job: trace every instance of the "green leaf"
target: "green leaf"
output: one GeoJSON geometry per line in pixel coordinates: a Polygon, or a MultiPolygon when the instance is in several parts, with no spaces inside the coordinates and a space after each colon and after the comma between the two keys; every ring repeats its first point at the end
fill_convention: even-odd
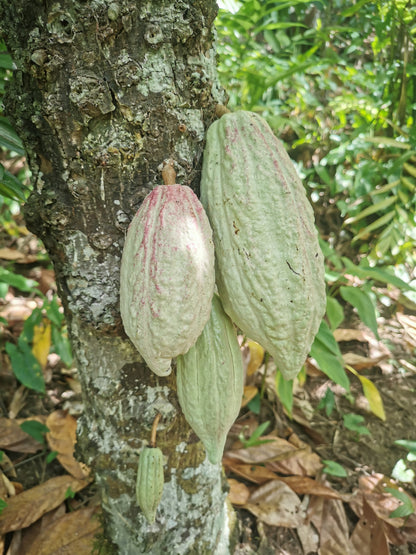
{"type": "Polygon", "coordinates": [[[261,399],[259,394],[257,394],[247,405],[250,411],[257,415],[261,414],[260,413],[261,403],[261,399]]]}
{"type": "Polygon", "coordinates": [[[275,380],[276,384],[276,388],[277,394],[280,400],[287,411],[290,418],[292,418],[293,398],[293,380],[285,380],[282,375],[280,371],[277,371],[275,380]]]}
{"type": "Polygon", "coordinates": [[[411,499],[405,492],[392,488],[386,487],[385,491],[390,494],[397,499],[402,502],[402,505],[389,514],[389,518],[404,518],[414,513],[413,505],[411,499]]]}
{"type": "Polygon", "coordinates": [[[6,52],[0,52],[0,68],[5,69],[13,69],[13,62],[11,56],[6,52]]]}
{"type": "Polygon", "coordinates": [[[371,277],[380,282],[386,284],[390,284],[404,291],[414,291],[415,289],[410,285],[390,272],[386,269],[378,268],[368,268],[366,272],[368,277],[371,277]]]}
{"type": "Polygon", "coordinates": [[[328,418],[329,418],[335,406],[335,398],[334,394],[331,389],[327,387],[324,397],[321,399],[318,405],[318,409],[325,409],[325,412],[328,418]]]}
{"type": "Polygon", "coordinates": [[[340,286],[340,293],[344,300],[346,301],[356,308],[359,316],[363,323],[369,327],[373,332],[378,340],[379,336],[377,327],[376,312],[374,306],[368,294],[360,288],[351,286],[340,286]]]}
{"type": "Polygon", "coordinates": [[[326,347],[326,349],[334,355],[338,357],[341,362],[342,358],[342,355],[337,342],[332,332],[329,328],[326,322],[323,320],[320,325],[318,332],[315,339],[324,346],[326,347]]]}
{"type": "Polygon", "coordinates": [[[375,189],[369,192],[369,196],[374,196],[379,194],[383,194],[398,186],[400,184],[400,180],[396,180],[394,181],[389,183],[381,187],[375,189]]]}
{"type": "Polygon", "coordinates": [[[55,460],[58,454],[58,451],[51,451],[46,458],[46,463],[48,464],[55,460]]]}
{"type": "Polygon", "coordinates": [[[311,348],[311,355],[317,362],[320,368],[328,377],[348,391],[350,390],[350,383],[342,362],[342,356],[337,343],[331,331],[325,321],[322,321],[320,328],[311,348]]]}
{"type": "Polygon", "coordinates": [[[342,305],[333,297],[328,296],[327,299],[326,313],[329,321],[331,330],[335,330],[344,319],[344,311],[342,305]]]}
{"type": "Polygon", "coordinates": [[[66,330],[59,329],[54,324],[52,327],[52,341],[55,353],[58,354],[61,359],[67,367],[71,367],[73,360],[71,346],[66,330]]]}
{"type": "Polygon", "coordinates": [[[1,514],[3,510],[7,507],[7,503],[2,499],[0,497],[0,514],[1,514]]]}
{"type": "MultiPolygon", "coordinates": [[[[8,292],[9,287],[7,283],[3,283],[0,278],[0,298],[6,299],[5,298],[8,292]]],[[[7,320],[2,317],[0,317],[0,322],[4,323],[2,324],[7,324],[7,320]]]]}
{"type": "Polygon", "coordinates": [[[406,449],[410,452],[416,454],[416,441],[412,440],[396,440],[394,443],[406,449]]]}
{"type": "Polygon", "coordinates": [[[77,493],[73,491],[71,487],[70,487],[66,490],[65,495],[65,499],[71,498],[72,500],[75,496],[76,494],[77,493]]]}
{"type": "Polygon", "coordinates": [[[254,430],[249,439],[245,439],[243,432],[240,433],[239,439],[245,448],[252,447],[263,444],[272,442],[274,440],[266,439],[260,439],[263,434],[270,424],[270,421],[266,421],[261,424],[254,430]]]}
{"type": "Polygon", "coordinates": [[[25,193],[27,189],[16,177],[9,172],[0,164],[0,195],[7,198],[21,202],[26,202],[26,197],[25,193]]]}
{"type": "Polygon", "coordinates": [[[396,210],[392,210],[379,218],[364,228],[360,230],[360,232],[353,238],[352,243],[366,236],[370,233],[376,229],[385,225],[393,219],[396,214],[396,210]]]}
{"type": "Polygon", "coordinates": [[[409,143],[404,142],[399,140],[381,136],[377,137],[366,136],[364,139],[367,142],[369,142],[379,146],[382,148],[387,147],[385,146],[396,148],[407,150],[411,148],[409,143]]]}
{"type": "Polygon", "coordinates": [[[48,303],[44,303],[44,306],[47,316],[50,320],[56,327],[60,328],[64,320],[64,315],[61,311],[56,296],[54,296],[52,300],[48,303]]]}
{"type": "Polygon", "coordinates": [[[45,443],[45,439],[44,434],[50,431],[45,425],[35,420],[28,420],[20,424],[20,428],[34,439],[40,443],[45,443]]]}
{"type": "Polygon", "coordinates": [[[4,268],[0,267],[0,282],[6,283],[11,286],[25,292],[32,292],[34,288],[38,286],[38,282],[31,279],[26,278],[18,274],[16,274],[4,268]]]}
{"type": "Polygon", "coordinates": [[[363,425],[364,417],[360,415],[352,413],[343,415],[343,421],[346,428],[361,435],[370,435],[370,432],[367,427],[363,425]]]}
{"type": "Polygon", "coordinates": [[[32,312],[29,317],[25,320],[22,332],[20,336],[19,341],[24,341],[27,343],[31,343],[33,339],[34,331],[35,326],[39,326],[41,324],[43,317],[42,310],[39,308],[35,308],[32,312]]]}
{"type": "Polygon", "coordinates": [[[348,475],[346,471],[343,466],[336,462],[331,460],[322,460],[325,466],[324,465],[323,471],[324,473],[338,477],[347,477],[348,475]]]}
{"type": "Polygon", "coordinates": [[[20,338],[17,345],[7,342],[5,346],[6,351],[10,358],[13,372],[18,380],[25,386],[38,392],[43,393],[45,392],[45,385],[41,367],[39,363],[33,354],[27,342],[20,338]]]}
{"type": "Polygon", "coordinates": [[[393,195],[395,196],[390,196],[385,198],[378,202],[368,207],[363,210],[356,216],[346,219],[345,222],[346,225],[353,223],[355,223],[360,220],[372,214],[383,210],[393,204],[397,201],[397,195],[393,195]]]}
{"type": "Polygon", "coordinates": [[[25,151],[23,145],[19,137],[6,117],[0,116],[0,146],[5,148],[18,154],[24,157],[25,151]]]}
{"type": "Polygon", "coordinates": [[[341,258],[335,250],[331,248],[327,241],[326,241],[319,237],[319,244],[322,251],[326,259],[327,259],[334,265],[335,269],[341,271],[343,268],[343,266],[341,258]]]}
{"type": "Polygon", "coordinates": [[[346,373],[343,366],[340,362],[338,358],[331,353],[326,348],[319,345],[313,345],[312,347],[311,354],[318,364],[321,371],[336,383],[338,384],[348,391],[350,390],[350,384],[346,373]]]}

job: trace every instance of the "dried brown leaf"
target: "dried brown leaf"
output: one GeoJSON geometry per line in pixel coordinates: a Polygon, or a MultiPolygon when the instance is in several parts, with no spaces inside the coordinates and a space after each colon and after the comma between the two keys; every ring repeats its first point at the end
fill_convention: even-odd
{"type": "MultiPolygon", "coordinates": [[[[369,476],[362,476],[359,481],[359,489],[355,491],[349,503],[351,507],[361,520],[365,518],[364,509],[367,504],[382,523],[384,532],[389,542],[395,545],[400,545],[404,544],[408,541],[415,541],[416,537],[416,514],[412,514],[405,518],[390,518],[389,515],[400,506],[400,501],[395,497],[384,490],[387,487],[398,489],[396,483],[389,478],[381,474],[373,474],[369,476]]],[[[416,510],[416,500],[408,494],[412,502],[416,510]]]]}
{"type": "Polygon", "coordinates": [[[0,499],[1,499],[5,500],[7,496],[8,498],[9,493],[8,484],[9,481],[2,471],[0,471],[0,499]]]}
{"type": "Polygon", "coordinates": [[[305,524],[297,527],[296,531],[302,546],[303,550],[305,554],[315,553],[318,552],[319,544],[319,536],[314,528],[311,524],[305,524]]]}
{"type": "Polygon", "coordinates": [[[12,531],[27,527],[38,519],[47,512],[53,509],[59,505],[65,500],[66,494],[69,488],[75,493],[88,485],[89,480],[79,480],[67,475],[53,478],[44,483],[11,498],[7,502],[7,506],[0,515],[0,535],[12,531]]]}
{"type": "Polygon", "coordinates": [[[414,347],[416,346],[416,316],[406,315],[397,312],[397,318],[400,323],[403,327],[405,332],[405,336],[410,345],[414,347]]]}
{"type": "Polygon", "coordinates": [[[379,357],[375,358],[370,358],[359,355],[353,352],[347,352],[342,355],[343,360],[344,364],[349,365],[358,370],[367,369],[376,366],[379,362],[387,357],[387,355],[383,355],[379,357]]]}
{"type": "Polygon", "coordinates": [[[248,500],[250,496],[250,491],[248,487],[244,484],[234,479],[228,479],[228,483],[230,488],[228,495],[230,502],[235,505],[244,505],[248,500]]]}
{"type": "Polygon", "coordinates": [[[268,469],[279,473],[293,475],[305,475],[314,476],[322,468],[322,464],[318,455],[312,452],[312,449],[306,444],[298,449],[291,443],[284,439],[266,435],[259,439],[269,441],[260,445],[241,449],[231,450],[227,452],[227,458],[237,460],[249,464],[267,464],[268,469]]]}
{"type": "Polygon", "coordinates": [[[65,503],[61,503],[58,507],[44,514],[43,517],[38,520],[28,527],[24,529],[22,540],[22,553],[26,554],[29,549],[33,543],[46,527],[66,514],[67,511],[65,503]]]}
{"type": "Polygon", "coordinates": [[[92,553],[93,543],[95,536],[100,530],[100,523],[98,518],[99,508],[95,506],[88,507],[66,514],[60,518],[53,521],[42,529],[29,548],[25,555],[45,555],[64,554],[89,555],[92,553]]]}
{"type": "Polygon", "coordinates": [[[17,260],[25,257],[25,255],[17,250],[10,248],[6,247],[0,249],[0,258],[4,260],[15,261],[17,260]]]}
{"type": "Polygon", "coordinates": [[[320,536],[320,555],[356,555],[349,541],[348,532],[348,524],[343,503],[339,500],[313,496],[308,510],[308,517],[319,532],[320,536]]]}
{"type": "Polygon", "coordinates": [[[279,526],[295,528],[304,523],[305,515],[299,498],[287,485],[280,481],[274,480],[260,486],[253,492],[248,501],[243,507],[248,510],[259,519],[269,525],[274,526],[279,526]]]}
{"type": "Polygon", "coordinates": [[[22,530],[18,530],[13,533],[11,542],[8,549],[6,555],[21,555],[23,552],[21,548],[22,536],[22,530]]]}
{"type": "Polygon", "coordinates": [[[333,335],[337,342],[344,341],[354,341],[366,342],[367,339],[362,330],[356,329],[351,329],[339,328],[333,331],[333,335]]]}
{"type": "Polygon", "coordinates": [[[50,431],[46,435],[50,450],[58,452],[57,458],[64,468],[73,476],[78,479],[82,479],[88,476],[89,472],[86,466],[77,461],[74,457],[74,451],[76,440],[76,428],[77,424],[76,419],[65,411],[59,410],[50,414],[47,419],[46,424],[50,431]]]}
{"type": "Polygon", "coordinates": [[[316,480],[303,476],[288,476],[286,477],[277,477],[277,479],[286,483],[293,491],[299,495],[304,495],[304,494],[320,496],[322,497],[336,499],[342,499],[341,495],[330,487],[316,481],[316,480]]]}
{"type": "Polygon", "coordinates": [[[42,449],[44,447],[20,428],[20,424],[28,420],[34,420],[45,424],[46,420],[46,416],[34,416],[26,419],[11,419],[3,417],[0,417],[0,448],[22,453],[34,453],[42,449]]]}
{"type": "MultiPolygon", "coordinates": [[[[386,521],[390,525],[396,528],[402,528],[405,524],[407,518],[390,518],[389,516],[401,503],[396,497],[385,491],[386,486],[397,490],[397,484],[389,478],[381,474],[376,473],[368,476],[361,476],[359,480],[359,489],[351,500],[349,505],[361,519],[364,515],[364,498],[379,519],[386,521]]],[[[416,508],[416,500],[409,495],[415,508],[416,508]]]]}
{"type": "Polygon", "coordinates": [[[3,452],[0,462],[0,467],[9,477],[13,478],[17,478],[17,476],[13,462],[5,452],[3,452]]]}
{"type": "Polygon", "coordinates": [[[17,322],[22,322],[29,317],[34,309],[39,306],[35,300],[23,297],[15,297],[3,307],[1,307],[0,313],[0,317],[5,318],[9,323],[9,325],[13,325],[17,322]]]}
{"type": "Polygon", "coordinates": [[[15,390],[12,399],[9,406],[9,411],[8,415],[10,419],[15,419],[26,403],[26,399],[28,395],[29,391],[25,386],[21,385],[15,390]]]}
{"type": "Polygon", "coordinates": [[[350,539],[351,544],[354,548],[357,554],[362,553],[364,549],[371,555],[389,555],[390,552],[386,535],[384,530],[383,523],[374,512],[369,504],[364,499],[363,512],[363,516],[356,525],[350,539]]]}
{"type": "Polygon", "coordinates": [[[232,459],[224,458],[222,462],[224,467],[229,471],[256,484],[262,484],[271,480],[279,478],[274,472],[267,469],[266,467],[258,465],[241,464],[232,459]]]}

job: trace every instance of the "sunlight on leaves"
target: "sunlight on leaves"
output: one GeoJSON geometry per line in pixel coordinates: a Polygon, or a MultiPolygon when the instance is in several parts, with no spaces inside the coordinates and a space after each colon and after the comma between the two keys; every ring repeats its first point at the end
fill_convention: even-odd
{"type": "Polygon", "coordinates": [[[38,361],[42,368],[46,367],[48,357],[51,345],[51,325],[44,319],[40,325],[35,325],[34,330],[32,344],[32,352],[38,361]]]}
{"type": "Polygon", "coordinates": [[[415,477],[415,473],[412,469],[408,468],[404,459],[399,459],[394,466],[391,474],[392,478],[393,478],[400,482],[407,483],[412,483],[415,477]]]}
{"type": "Polygon", "coordinates": [[[375,384],[365,377],[360,375],[352,366],[346,365],[346,368],[360,380],[363,390],[365,396],[369,403],[370,410],[378,417],[385,422],[386,418],[383,402],[380,394],[375,384]]]}

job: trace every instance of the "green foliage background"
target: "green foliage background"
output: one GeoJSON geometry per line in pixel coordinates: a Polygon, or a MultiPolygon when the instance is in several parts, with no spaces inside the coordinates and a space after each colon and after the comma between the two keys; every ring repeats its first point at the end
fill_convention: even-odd
{"type": "Polygon", "coordinates": [[[414,57],[414,41],[416,33],[416,6],[408,1],[394,0],[349,2],[337,0],[311,2],[303,0],[279,1],[246,0],[242,2],[230,1],[223,4],[235,12],[221,8],[217,23],[220,77],[230,96],[230,108],[247,109],[262,113],[276,132],[286,143],[310,192],[313,202],[336,209],[338,229],[318,223],[327,240],[349,242],[353,248],[347,254],[366,253],[374,263],[414,262],[416,177],[416,63],[414,57]]]}

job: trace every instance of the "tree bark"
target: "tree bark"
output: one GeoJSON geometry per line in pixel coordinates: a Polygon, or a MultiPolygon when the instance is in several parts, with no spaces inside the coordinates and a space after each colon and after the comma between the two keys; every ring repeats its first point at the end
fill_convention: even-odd
{"type": "Polygon", "coordinates": [[[84,461],[92,466],[102,494],[106,535],[123,555],[145,553],[229,553],[229,527],[220,465],[209,464],[201,444],[186,423],[178,405],[174,375],[161,379],[151,373],[124,333],[119,312],[119,269],[124,236],[128,225],[146,194],[161,181],[160,166],[165,159],[174,158],[178,182],[189,185],[197,192],[205,129],[214,118],[215,106],[224,99],[217,82],[212,27],[217,8],[213,0],[159,0],[150,2],[137,0],[31,0],[0,0],[0,18],[5,38],[17,66],[7,99],[7,110],[27,149],[34,189],[24,209],[28,227],[42,239],[54,263],[56,278],[68,323],[83,390],[84,414],[80,421],[78,442],[84,461]],[[165,487],[155,523],[149,526],[137,506],[134,491],[139,449],[149,442],[152,423],[157,413],[163,415],[158,428],[158,444],[165,456],[165,487]]]}

